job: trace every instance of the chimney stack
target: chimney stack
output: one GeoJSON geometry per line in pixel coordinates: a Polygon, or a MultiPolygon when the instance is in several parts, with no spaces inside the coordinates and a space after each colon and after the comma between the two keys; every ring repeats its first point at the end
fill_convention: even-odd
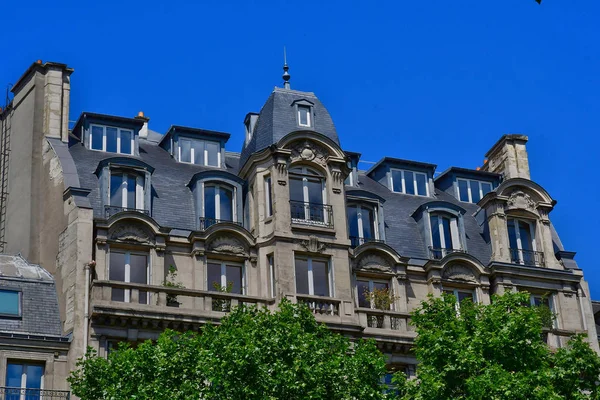
{"type": "Polygon", "coordinates": [[[143,126],[140,130],[139,135],[140,138],[147,138],[148,136],[148,126],[149,118],[145,116],[143,111],[139,111],[137,116],[134,117],[134,119],[141,120],[145,121],[143,126]]]}
{"type": "Polygon", "coordinates": [[[530,179],[530,174],[526,144],[528,140],[528,136],[517,134],[505,134],[500,139],[485,155],[487,160],[481,169],[485,171],[503,174],[504,179],[519,178],[530,179]]]}

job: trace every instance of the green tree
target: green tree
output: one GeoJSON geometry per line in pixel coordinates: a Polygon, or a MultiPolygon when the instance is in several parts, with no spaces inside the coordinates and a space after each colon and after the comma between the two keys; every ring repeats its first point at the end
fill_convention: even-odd
{"type": "Polygon", "coordinates": [[[302,400],[309,399],[384,399],[380,379],[385,373],[385,360],[372,341],[351,341],[316,322],[308,307],[292,304],[284,299],[275,313],[254,307],[239,307],[223,318],[220,325],[206,325],[201,333],[165,331],[155,343],[148,341],[134,348],[122,345],[106,359],[97,356],[93,350],[89,350],[86,358],[80,360],[78,366],[69,379],[73,393],[84,400],[161,399],[270,399],[302,400]]]}
{"type": "Polygon", "coordinates": [[[528,293],[510,293],[503,296],[493,296],[491,305],[477,305],[469,301],[461,303],[457,309],[454,295],[445,295],[439,299],[431,297],[414,312],[412,320],[418,334],[415,344],[416,355],[419,360],[417,379],[409,380],[399,373],[395,376],[400,399],[423,400],[542,400],[566,399],[571,400],[600,399],[599,390],[596,382],[600,374],[600,359],[585,341],[583,335],[574,336],[567,347],[552,351],[543,340],[543,327],[547,326],[549,315],[547,307],[530,307],[528,293]]]}

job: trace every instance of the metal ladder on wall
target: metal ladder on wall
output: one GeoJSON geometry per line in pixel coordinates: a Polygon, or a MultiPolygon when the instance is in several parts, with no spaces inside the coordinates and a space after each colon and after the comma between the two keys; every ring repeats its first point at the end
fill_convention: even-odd
{"type": "Polygon", "coordinates": [[[10,149],[10,130],[9,126],[12,122],[12,118],[13,106],[9,96],[11,85],[9,84],[6,89],[5,106],[0,113],[1,118],[0,133],[0,253],[4,253],[6,243],[5,239],[6,231],[6,220],[8,197],[9,159],[10,149]]]}

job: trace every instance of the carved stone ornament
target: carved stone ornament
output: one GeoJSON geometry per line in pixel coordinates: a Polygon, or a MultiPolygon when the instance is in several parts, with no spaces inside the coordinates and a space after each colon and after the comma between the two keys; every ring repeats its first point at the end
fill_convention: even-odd
{"type": "Polygon", "coordinates": [[[382,257],[378,255],[372,254],[368,254],[361,258],[358,262],[356,268],[363,271],[367,271],[387,273],[393,273],[393,269],[389,262],[382,257]]]}
{"type": "Polygon", "coordinates": [[[465,266],[459,265],[451,265],[445,269],[441,277],[446,280],[459,281],[474,283],[478,282],[474,274],[470,268],[465,266]]]}
{"type": "Polygon", "coordinates": [[[298,243],[303,247],[304,247],[307,252],[317,253],[321,253],[327,248],[327,244],[320,241],[318,237],[311,235],[308,240],[303,240],[298,243]]]}
{"type": "Polygon", "coordinates": [[[146,227],[139,225],[133,224],[127,223],[129,224],[120,224],[115,227],[111,228],[109,232],[109,238],[112,240],[122,242],[132,242],[142,244],[152,244],[154,241],[154,237],[153,233],[149,231],[146,227]]]}
{"type": "Polygon", "coordinates": [[[227,235],[223,235],[216,238],[209,244],[208,249],[209,251],[243,256],[247,255],[247,251],[241,242],[235,238],[227,235]]]}
{"type": "Polygon", "coordinates": [[[320,146],[310,141],[307,140],[295,141],[290,147],[291,153],[291,162],[302,161],[309,161],[314,162],[323,166],[326,166],[329,154],[327,150],[320,146]]]}
{"type": "Polygon", "coordinates": [[[536,207],[535,201],[533,201],[529,195],[519,190],[517,190],[512,192],[507,202],[507,209],[524,209],[534,211],[536,207]]]}

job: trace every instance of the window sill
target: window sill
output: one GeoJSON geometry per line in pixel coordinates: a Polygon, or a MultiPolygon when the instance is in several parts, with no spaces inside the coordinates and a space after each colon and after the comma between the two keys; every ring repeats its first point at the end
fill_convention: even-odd
{"type": "Polygon", "coordinates": [[[318,232],[331,235],[335,235],[336,232],[334,227],[321,226],[317,225],[310,225],[292,222],[291,226],[292,230],[310,232],[318,232]]]}

